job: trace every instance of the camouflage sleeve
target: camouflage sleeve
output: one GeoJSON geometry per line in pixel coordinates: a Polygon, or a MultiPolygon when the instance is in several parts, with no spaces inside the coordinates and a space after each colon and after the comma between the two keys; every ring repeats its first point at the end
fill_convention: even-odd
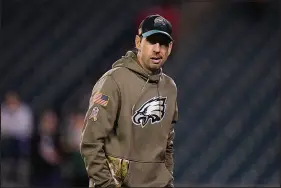
{"type": "Polygon", "coordinates": [[[111,174],[108,166],[104,149],[104,141],[105,139],[113,129],[114,123],[118,108],[119,100],[119,90],[116,83],[111,76],[104,76],[97,82],[92,91],[88,111],[87,111],[82,132],[81,142],[80,147],[80,151],[85,163],[86,168],[90,181],[90,187],[117,187],[111,174]]]}
{"type": "MultiPolygon", "coordinates": [[[[174,165],[174,160],[173,156],[174,152],[174,148],[173,143],[175,135],[174,129],[174,125],[175,125],[178,119],[178,107],[176,102],[174,115],[170,132],[168,138],[166,152],[166,160],[165,162],[166,166],[172,175],[173,175],[174,165]]],[[[169,183],[168,187],[173,187],[173,181],[169,183]]]]}

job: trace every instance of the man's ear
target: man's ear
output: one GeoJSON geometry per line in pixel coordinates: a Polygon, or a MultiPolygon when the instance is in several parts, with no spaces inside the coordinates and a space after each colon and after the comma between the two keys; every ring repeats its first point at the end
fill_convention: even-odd
{"type": "Polygon", "coordinates": [[[173,41],[172,40],[169,44],[168,50],[168,54],[169,56],[172,50],[173,45],[173,41]]]}
{"type": "Polygon", "coordinates": [[[135,46],[139,51],[140,49],[141,43],[141,39],[139,35],[136,35],[135,40],[135,46]]]}

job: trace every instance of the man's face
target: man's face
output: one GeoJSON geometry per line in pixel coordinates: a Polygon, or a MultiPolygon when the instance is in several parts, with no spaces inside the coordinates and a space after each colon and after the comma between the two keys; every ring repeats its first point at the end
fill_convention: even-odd
{"type": "Polygon", "coordinates": [[[136,46],[138,49],[138,55],[143,68],[152,73],[158,71],[163,65],[167,59],[171,52],[172,47],[172,43],[167,36],[166,36],[162,34],[156,34],[149,36],[146,38],[141,38],[138,36],[136,36],[136,46]]]}
{"type": "Polygon", "coordinates": [[[10,110],[17,110],[20,105],[20,101],[19,98],[17,94],[13,92],[10,92],[6,94],[6,103],[10,110]]]}

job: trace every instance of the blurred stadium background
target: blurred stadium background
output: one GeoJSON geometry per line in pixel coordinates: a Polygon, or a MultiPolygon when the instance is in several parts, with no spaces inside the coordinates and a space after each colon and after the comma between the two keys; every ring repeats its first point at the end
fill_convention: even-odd
{"type": "Polygon", "coordinates": [[[174,26],[175,48],[164,68],[165,72],[175,79],[178,86],[180,119],[176,127],[175,150],[175,182],[177,186],[209,185],[222,186],[252,186],[263,185],[276,186],[280,185],[280,55],[281,48],[280,37],[280,1],[258,0],[249,2],[243,1],[178,1],[172,0],[138,1],[122,0],[118,1],[68,0],[2,0],[0,51],[1,140],[1,186],[89,186],[83,163],[79,153],[79,138],[85,112],[92,87],[99,77],[119,58],[133,47],[135,33],[141,20],[150,13],[159,13],[170,20],[174,26]]]}

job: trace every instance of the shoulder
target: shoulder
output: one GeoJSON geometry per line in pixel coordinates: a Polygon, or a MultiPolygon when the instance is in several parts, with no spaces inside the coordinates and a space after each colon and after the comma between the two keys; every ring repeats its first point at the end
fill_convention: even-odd
{"type": "Polygon", "coordinates": [[[162,78],[164,82],[166,88],[167,87],[171,88],[176,91],[174,92],[177,92],[177,86],[173,78],[172,78],[164,73],[162,73],[162,78]]]}
{"type": "Polygon", "coordinates": [[[22,111],[26,112],[27,113],[32,113],[32,111],[31,107],[27,104],[23,102],[22,101],[21,107],[20,107],[22,111]]]}
{"type": "Polygon", "coordinates": [[[118,59],[114,62],[113,61],[112,68],[110,69],[106,72],[105,73],[103,76],[113,76],[115,77],[122,73],[125,73],[123,72],[128,71],[126,70],[128,69],[123,66],[116,66],[117,64],[121,65],[125,63],[127,62],[125,61],[128,61],[126,56],[122,56],[122,57],[118,59]]]}
{"type": "MultiPolygon", "coordinates": [[[[119,85],[116,83],[119,83],[120,78],[124,78],[124,75],[126,75],[128,71],[128,69],[124,67],[114,67],[110,69],[105,72],[97,81],[95,85],[98,85],[102,83],[113,83],[119,85]]],[[[120,61],[122,61],[122,59],[117,60],[120,61]]]]}
{"type": "Polygon", "coordinates": [[[124,75],[128,74],[128,69],[124,67],[115,67],[117,68],[113,68],[104,73],[99,80],[100,81],[107,79],[109,79],[117,83],[120,82],[121,82],[122,79],[125,79],[124,75]]]}
{"type": "MultiPolygon", "coordinates": [[[[101,78],[105,77],[109,77],[115,81],[118,82],[122,83],[125,80],[127,80],[129,75],[132,74],[133,74],[129,69],[124,66],[113,66],[111,69],[104,73],[104,74],[101,78]]],[[[121,65],[127,61],[126,57],[123,57],[113,63],[113,65],[119,63],[117,64],[121,64],[121,65]]]]}

